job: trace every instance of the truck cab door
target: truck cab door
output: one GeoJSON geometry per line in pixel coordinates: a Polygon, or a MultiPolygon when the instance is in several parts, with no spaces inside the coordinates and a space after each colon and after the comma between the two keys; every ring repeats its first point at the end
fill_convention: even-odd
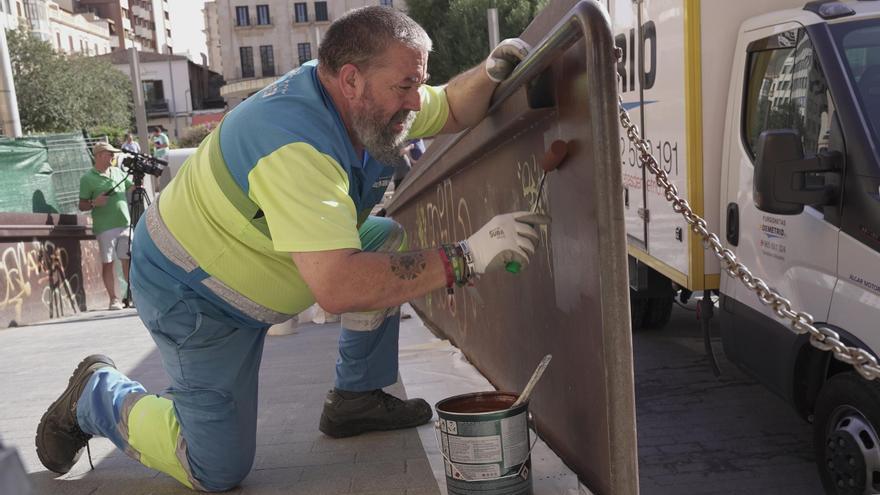
{"type": "MultiPolygon", "coordinates": [[[[752,272],[792,302],[792,307],[807,311],[818,321],[826,321],[837,276],[838,227],[834,207],[820,205],[805,206],[799,214],[773,214],[756,209],[753,189],[758,140],[763,131],[788,128],[799,133],[805,156],[813,155],[843,142],[839,125],[835,125],[835,104],[806,29],[796,22],[740,33],[733,74],[741,83],[732,83],[725,139],[727,183],[722,211],[732,204],[738,208],[738,245],[727,245],[752,272]]],[[[795,336],[767,305],[762,304],[754,292],[722,271],[722,333],[725,352],[729,358],[754,375],[772,390],[787,398],[791,396],[791,359],[795,336]]],[[[807,182],[828,180],[823,174],[807,174],[807,182]]]]}

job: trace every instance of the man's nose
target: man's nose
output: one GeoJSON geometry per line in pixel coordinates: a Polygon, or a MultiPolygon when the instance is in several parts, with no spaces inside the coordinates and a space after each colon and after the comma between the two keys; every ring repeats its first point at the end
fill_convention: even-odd
{"type": "Polygon", "coordinates": [[[420,94],[417,88],[413,88],[413,89],[407,92],[406,99],[404,103],[404,107],[406,110],[418,112],[421,108],[421,101],[420,94]]]}

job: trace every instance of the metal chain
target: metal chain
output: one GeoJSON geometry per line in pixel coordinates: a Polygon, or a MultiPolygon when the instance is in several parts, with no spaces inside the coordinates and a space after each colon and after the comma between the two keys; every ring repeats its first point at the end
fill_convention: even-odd
{"type": "MultiPolygon", "coordinates": [[[[720,260],[725,271],[732,277],[739,280],[749,289],[755,292],[761,302],[765,305],[770,306],[779,318],[788,320],[792,331],[797,334],[809,334],[810,343],[816,348],[825,351],[831,351],[836,359],[853,366],[860,375],[870,380],[880,377],[880,367],[877,360],[869,351],[856,347],[848,347],[841,340],[839,334],[829,328],[813,326],[813,318],[809,313],[792,310],[790,301],[768,286],[766,282],[752,274],[748,267],[738,261],[734,253],[723,246],[717,234],[710,231],[705,220],[693,212],[687,201],[679,196],[677,188],[670,181],[666,172],[661,168],[651,152],[646,140],[640,136],[638,127],[631,119],[623,104],[622,97],[618,95],[620,123],[629,139],[636,148],[642,165],[654,175],[667,200],[672,203],[673,211],[682,215],[692,231],[701,236],[704,249],[711,249],[720,260]]],[[[619,47],[616,54],[620,57],[619,47]]]]}

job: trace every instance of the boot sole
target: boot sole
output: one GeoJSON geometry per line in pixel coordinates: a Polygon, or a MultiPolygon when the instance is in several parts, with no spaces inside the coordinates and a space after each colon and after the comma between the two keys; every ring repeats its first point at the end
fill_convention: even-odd
{"type": "Polygon", "coordinates": [[[428,423],[431,419],[432,415],[424,419],[415,420],[409,423],[391,425],[367,421],[339,423],[331,420],[322,414],[319,424],[319,430],[326,435],[335,438],[344,438],[358,435],[372,431],[386,431],[411,428],[419,426],[428,423]]]}
{"type": "MultiPolygon", "coordinates": [[[[45,458],[41,445],[45,443],[46,423],[47,418],[53,414],[60,407],[61,403],[66,402],[69,397],[77,386],[84,381],[85,375],[94,364],[106,364],[115,368],[115,364],[111,358],[103,355],[92,355],[87,357],[79,363],[69,379],[67,387],[58,399],[52,403],[42,417],[38,426],[35,441],[36,449],[39,459],[44,466],[48,469],[59,474],[66,474],[71,468],[66,469],[56,466],[49,466],[54,463],[45,458]]],[[[75,458],[74,463],[79,460],[75,458]]]]}

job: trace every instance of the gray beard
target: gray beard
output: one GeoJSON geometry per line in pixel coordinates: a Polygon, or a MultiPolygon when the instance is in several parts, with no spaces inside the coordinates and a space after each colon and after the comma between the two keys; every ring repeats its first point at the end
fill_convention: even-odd
{"type": "Polygon", "coordinates": [[[406,160],[402,155],[402,149],[406,143],[408,132],[415,118],[415,112],[401,110],[393,116],[390,122],[384,123],[375,115],[362,114],[354,116],[352,124],[355,133],[371,157],[388,166],[407,166],[406,160]],[[397,135],[392,129],[393,125],[401,122],[404,124],[404,130],[397,135]]]}

